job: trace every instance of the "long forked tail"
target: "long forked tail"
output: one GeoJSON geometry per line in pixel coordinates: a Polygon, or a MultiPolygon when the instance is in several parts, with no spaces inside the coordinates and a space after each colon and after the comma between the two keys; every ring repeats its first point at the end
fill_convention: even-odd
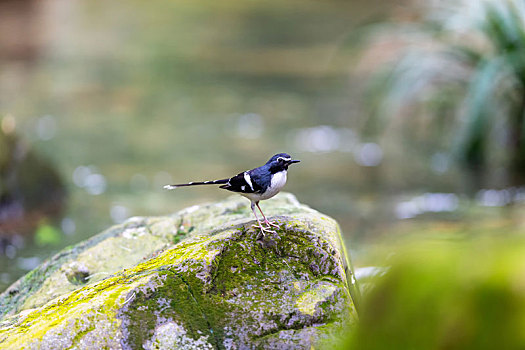
{"type": "Polygon", "coordinates": [[[164,189],[170,190],[175,189],[180,187],[184,187],[202,185],[209,185],[224,184],[228,183],[229,179],[222,179],[220,180],[207,181],[199,182],[191,182],[182,184],[166,185],[165,184],[164,189]]]}

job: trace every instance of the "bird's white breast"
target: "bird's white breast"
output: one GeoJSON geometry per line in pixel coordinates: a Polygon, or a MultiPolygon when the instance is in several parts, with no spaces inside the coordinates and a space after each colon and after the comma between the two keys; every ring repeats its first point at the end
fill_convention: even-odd
{"type": "Polygon", "coordinates": [[[283,171],[273,174],[270,185],[267,189],[263,195],[261,199],[268,199],[274,196],[278,193],[279,193],[286,183],[287,179],[287,172],[288,171],[284,170],[283,171]]]}
{"type": "Polygon", "coordinates": [[[264,193],[239,193],[243,196],[249,199],[253,202],[257,202],[261,200],[265,200],[270,198],[276,195],[283,188],[286,183],[287,179],[287,171],[283,169],[283,171],[276,173],[272,176],[270,185],[264,193]]]}

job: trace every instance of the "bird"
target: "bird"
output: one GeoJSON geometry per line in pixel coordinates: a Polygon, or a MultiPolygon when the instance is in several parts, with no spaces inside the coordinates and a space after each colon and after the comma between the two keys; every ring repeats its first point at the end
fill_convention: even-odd
{"type": "Polygon", "coordinates": [[[229,178],[217,180],[192,182],[164,186],[165,189],[171,190],[183,187],[206,185],[220,185],[219,188],[238,193],[251,201],[251,209],[257,221],[258,227],[263,235],[267,232],[274,232],[271,227],[280,227],[272,223],[267,219],[259,205],[259,202],[274,197],[285,186],[287,179],[287,172],[289,165],[300,162],[300,160],[294,159],[287,153],[279,153],[274,155],[262,166],[242,172],[229,178]],[[262,215],[266,228],[263,226],[256,212],[255,207],[257,207],[262,215]]]}

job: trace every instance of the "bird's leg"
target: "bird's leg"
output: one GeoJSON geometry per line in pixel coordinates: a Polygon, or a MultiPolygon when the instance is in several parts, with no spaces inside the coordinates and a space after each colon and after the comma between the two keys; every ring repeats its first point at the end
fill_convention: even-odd
{"type": "Polygon", "coordinates": [[[265,235],[265,232],[270,232],[275,233],[275,231],[271,230],[268,228],[264,228],[256,213],[255,208],[255,204],[253,201],[251,204],[251,208],[253,213],[256,218],[258,225],[259,228],[263,236],[265,235]]]}
{"type": "Polygon", "coordinates": [[[259,205],[259,202],[257,202],[255,203],[262,215],[264,219],[264,222],[268,227],[272,226],[278,228],[281,226],[274,224],[267,219],[264,214],[259,205]]]}

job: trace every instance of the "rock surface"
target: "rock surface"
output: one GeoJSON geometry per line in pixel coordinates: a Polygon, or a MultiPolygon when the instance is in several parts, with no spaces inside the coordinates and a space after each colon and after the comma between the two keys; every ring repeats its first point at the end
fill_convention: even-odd
{"type": "Polygon", "coordinates": [[[277,232],[258,239],[247,200],[236,196],[221,202],[188,208],[168,217],[133,218],[58,254],[25,276],[0,295],[0,349],[38,348],[43,349],[69,348],[152,349],[215,349],[286,348],[309,349],[313,346],[330,347],[339,332],[355,322],[356,314],[353,301],[357,296],[353,277],[337,223],[332,219],[301,204],[291,194],[282,194],[263,204],[263,209],[280,227],[277,232]]]}

